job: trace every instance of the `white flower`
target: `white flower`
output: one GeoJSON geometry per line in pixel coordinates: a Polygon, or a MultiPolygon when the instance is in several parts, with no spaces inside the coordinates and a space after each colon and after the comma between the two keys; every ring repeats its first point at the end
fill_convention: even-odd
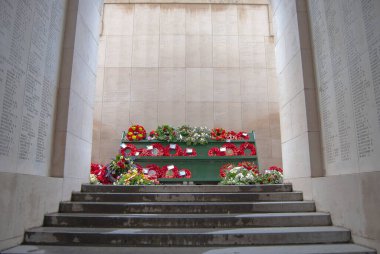
{"type": "Polygon", "coordinates": [[[100,184],[100,182],[98,180],[96,175],[94,174],[90,174],[89,178],[90,184],[100,184]]]}

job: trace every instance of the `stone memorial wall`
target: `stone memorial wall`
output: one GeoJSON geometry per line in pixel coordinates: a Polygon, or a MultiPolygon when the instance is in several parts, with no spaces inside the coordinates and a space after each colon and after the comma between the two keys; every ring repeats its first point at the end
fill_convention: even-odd
{"type": "Polygon", "coordinates": [[[310,16],[312,41],[315,59],[316,77],[319,97],[322,131],[323,149],[325,160],[326,175],[334,175],[375,171],[379,170],[380,156],[380,5],[380,1],[373,0],[361,1],[322,1],[314,0],[309,2],[309,12],[310,16]]]}
{"type": "Polygon", "coordinates": [[[97,87],[94,111],[94,130],[92,152],[92,161],[106,163],[117,153],[121,132],[125,130],[133,123],[142,125],[149,131],[162,124],[168,124],[176,126],[187,124],[194,126],[221,127],[234,130],[256,131],[257,143],[261,166],[282,165],[278,100],[273,38],[270,34],[270,18],[267,5],[217,4],[105,4],[104,9],[102,34],[100,38],[97,77],[97,87]]]}
{"type": "Polygon", "coordinates": [[[65,1],[55,0],[21,1],[1,0],[0,5],[0,118],[0,171],[40,175],[48,175],[51,155],[56,93],[59,79],[59,71],[64,27],[65,1]]]}

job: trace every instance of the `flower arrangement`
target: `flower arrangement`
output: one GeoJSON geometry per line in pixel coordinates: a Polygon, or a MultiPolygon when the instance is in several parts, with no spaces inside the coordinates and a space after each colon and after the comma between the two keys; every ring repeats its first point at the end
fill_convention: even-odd
{"type": "Polygon", "coordinates": [[[259,174],[258,168],[256,164],[254,162],[248,161],[243,161],[238,163],[238,166],[246,168],[248,170],[255,172],[257,174],[259,174]]]}
{"type": "Polygon", "coordinates": [[[226,170],[225,177],[222,179],[221,184],[226,185],[244,185],[255,184],[255,180],[257,176],[254,172],[247,169],[243,167],[235,167],[231,169],[227,171],[226,170]]]}
{"type": "Polygon", "coordinates": [[[186,142],[186,143],[190,141],[190,138],[193,132],[194,128],[189,126],[190,125],[183,125],[179,127],[176,130],[177,137],[177,141],[182,142],[186,142]]]}
{"type": "Polygon", "coordinates": [[[189,145],[199,145],[197,144],[203,145],[207,144],[209,139],[210,139],[211,131],[210,129],[204,126],[202,127],[195,127],[190,137],[190,140],[186,143],[189,145]]]}
{"type": "Polygon", "coordinates": [[[174,126],[166,125],[158,126],[156,130],[152,130],[147,136],[147,134],[143,126],[139,125],[132,125],[128,130],[128,132],[124,131],[122,134],[122,140],[127,139],[130,141],[151,140],[155,140],[173,142],[177,141],[180,142],[184,142],[188,145],[207,144],[210,139],[218,141],[231,140],[249,140],[249,134],[245,132],[226,131],[225,129],[221,128],[215,128],[211,130],[206,127],[194,127],[187,125],[183,125],[177,128],[172,127],[174,126]]]}
{"type": "Polygon", "coordinates": [[[172,126],[168,125],[161,125],[163,126],[159,126],[156,131],[157,135],[157,140],[170,142],[174,142],[177,140],[176,136],[176,132],[174,128],[172,126]]]}
{"type": "Polygon", "coordinates": [[[121,154],[118,154],[115,159],[112,160],[110,164],[109,163],[107,167],[108,173],[107,171],[108,175],[112,175],[114,177],[126,172],[134,167],[133,162],[133,161],[130,157],[126,157],[121,154]]]}
{"type": "Polygon", "coordinates": [[[227,133],[225,129],[221,128],[215,128],[211,130],[211,139],[213,140],[220,141],[224,141],[227,137],[227,133]]]}
{"type": "Polygon", "coordinates": [[[143,126],[139,125],[133,125],[128,129],[127,138],[130,141],[137,141],[144,140],[146,137],[146,132],[143,126]]]}
{"type": "Polygon", "coordinates": [[[132,169],[127,172],[121,174],[114,183],[114,185],[150,185],[159,184],[159,183],[156,178],[153,178],[148,175],[143,174],[139,172],[135,167],[134,169],[132,169]]]}
{"type": "Polygon", "coordinates": [[[91,163],[91,167],[90,174],[89,179],[90,177],[90,183],[93,184],[111,184],[111,181],[108,179],[107,174],[107,167],[100,164],[91,163]]]}
{"type": "Polygon", "coordinates": [[[283,183],[283,170],[280,168],[275,166],[273,166],[268,169],[269,170],[265,170],[263,174],[259,174],[256,180],[256,183],[261,184],[279,184],[283,183]]]}
{"type": "Polygon", "coordinates": [[[180,142],[184,142],[188,145],[195,145],[200,144],[202,145],[207,144],[209,139],[210,139],[210,135],[211,131],[206,127],[191,127],[187,125],[184,125],[176,129],[177,135],[177,140],[180,142]]]}
{"type": "Polygon", "coordinates": [[[283,183],[283,171],[280,167],[273,166],[266,170],[261,174],[257,172],[257,168],[253,168],[250,170],[246,168],[247,163],[243,163],[244,166],[239,166],[231,168],[231,165],[229,165],[221,168],[221,172],[220,173],[223,178],[220,183],[226,185],[237,185],[258,184],[279,184],[283,183]]]}
{"type": "Polygon", "coordinates": [[[222,178],[226,176],[226,173],[232,169],[233,167],[234,169],[234,165],[231,163],[226,163],[228,164],[224,164],[220,169],[220,175],[222,178]]]}

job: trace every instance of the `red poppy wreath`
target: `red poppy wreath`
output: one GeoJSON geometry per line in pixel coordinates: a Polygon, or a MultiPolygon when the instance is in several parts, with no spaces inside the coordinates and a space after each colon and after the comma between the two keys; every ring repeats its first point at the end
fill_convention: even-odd
{"type": "Polygon", "coordinates": [[[191,156],[189,157],[193,156],[197,156],[197,153],[195,148],[186,148],[185,150],[184,148],[183,155],[184,156],[191,156]]]}
{"type": "Polygon", "coordinates": [[[121,146],[120,153],[124,156],[135,156],[136,151],[137,153],[137,147],[136,149],[135,145],[131,144],[127,144],[123,143],[121,146]]]}
{"type": "Polygon", "coordinates": [[[143,173],[151,177],[160,178],[164,177],[163,176],[163,172],[162,169],[158,166],[154,164],[149,164],[142,168],[142,173],[143,173]]]}
{"type": "Polygon", "coordinates": [[[249,152],[248,156],[256,155],[256,149],[254,144],[247,142],[240,145],[240,151],[241,155],[248,155],[245,152],[247,149],[250,150],[250,154],[249,152]]]}
{"type": "Polygon", "coordinates": [[[221,152],[220,150],[221,149],[217,147],[213,147],[211,148],[210,148],[208,152],[208,156],[224,156],[225,154],[225,152],[221,152]]]}
{"type": "Polygon", "coordinates": [[[226,156],[236,156],[240,154],[240,149],[235,146],[234,144],[230,143],[226,143],[224,144],[223,144],[221,148],[223,150],[222,148],[225,148],[225,151],[224,151],[226,156]]]}
{"type": "Polygon", "coordinates": [[[171,144],[167,146],[164,149],[164,156],[181,156],[183,155],[183,151],[181,147],[177,144],[171,144]],[[174,151],[174,153],[171,153],[171,151],[174,151]]]}
{"type": "Polygon", "coordinates": [[[191,178],[192,175],[190,170],[188,169],[182,169],[180,170],[179,171],[179,178],[191,178]]]}
{"type": "Polygon", "coordinates": [[[173,165],[166,165],[162,167],[163,176],[161,177],[166,178],[178,178],[179,174],[179,171],[177,167],[173,165]]]}
{"type": "Polygon", "coordinates": [[[157,143],[153,143],[155,144],[147,145],[143,156],[163,156],[164,154],[164,148],[161,144],[157,143]]]}
{"type": "Polygon", "coordinates": [[[214,128],[213,130],[212,128],[211,135],[211,139],[213,140],[222,141],[226,139],[227,133],[225,129],[221,128],[214,128]]]}

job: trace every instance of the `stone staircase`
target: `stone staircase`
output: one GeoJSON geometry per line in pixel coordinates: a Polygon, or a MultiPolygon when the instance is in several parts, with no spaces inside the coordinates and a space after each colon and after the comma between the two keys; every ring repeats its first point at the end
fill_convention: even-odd
{"type": "Polygon", "coordinates": [[[222,253],[372,253],[377,252],[351,243],[350,230],[332,226],[329,213],[315,212],[315,204],[311,201],[303,201],[303,193],[292,191],[292,184],[277,185],[227,186],[210,185],[117,186],[83,185],[81,192],[72,194],[72,201],[60,203],[59,213],[46,214],[44,221],[44,226],[26,231],[23,245],[11,249],[3,253],[125,253],[222,253]]]}

